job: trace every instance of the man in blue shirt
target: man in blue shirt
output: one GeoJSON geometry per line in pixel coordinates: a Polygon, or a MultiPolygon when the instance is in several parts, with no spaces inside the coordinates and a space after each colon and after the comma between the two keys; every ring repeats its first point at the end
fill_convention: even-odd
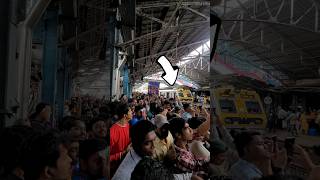
{"type": "Polygon", "coordinates": [[[247,131],[239,134],[235,139],[235,143],[238,153],[241,159],[233,165],[230,170],[230,174],[232,177],[232,179],[250,180],[264,177],[263,171],[268,167],[268,163],[271,157],[271,153],[269,152],[267,147],[262,136],[257,132],[251,132],[247,131]]]}
{"type": "Polygon", "coordinates": [[[74,172],[74,174],[72,178],[72,180],[107,180],[108,172],[106,153],[106,144],[103,140],[99,139],[88,139],[80,143],[79,152],[80,164],[80,168],[78,172],[74,172]]]}
{"type": "Polygon", "coordinates": [[[145,111],[144,113],[145,109],[141,106],[139,105],[135,107],[135,114],[132,119],[132,120],[129,121],[129,122],[131,126],[135,125],[138,121],[142,120],[146,120],[145,115],[144,117],[145,111]]]}

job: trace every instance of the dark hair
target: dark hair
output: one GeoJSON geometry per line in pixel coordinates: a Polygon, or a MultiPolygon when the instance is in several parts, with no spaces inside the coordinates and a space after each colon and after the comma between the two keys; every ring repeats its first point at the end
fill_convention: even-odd
{"type": "Polygon", "coordinates": [[[101,117],[96,117],[92,119],[88,124],[88,129],[90,132],[93,128],[94,124],[100,121],[106,122],[105,121],[105,119],[101,117]]]}
{"type": "Polygon", "coordinates": [[[262,135],[258,132],[252,131],[244,131],[240,133],[236,136],[234,141],[239,155],[241,157],[245,156],[244,155],[244,148],[253,140],[253,136],[262,135]]]}
{"type": "Polygon", "coordinates": [[[109,107],[110,111],[110,113],[111,117],[117,114],[119,112],[117,112],[119,108],[119,106],[122,104],[120,102],[116,101],[112,102],[110,102],[107,106],[109,107]]]}
{"type": "Polygon", "coordinates": [[[106,118],[106,119],[111,117],[110,114],[110,108],[107,106],[103,106],[99,108],[99,116],[102,117],[106,118]]]}
{"type": "Polygon", "coordinates": [[[190,107],[190,104],[188,103],[184,104],[183,103],[183,108],[186,109],[190,107]]]}
{"type": "Polygon", "coordinates": [[[158,106],[157,108],[156,106],[155,114],[159,114],[164,111],[164,108],[160,106],[158,106]]]}
{"type": "Polygon", "coordinates": [[[176,113],[180,113],[178,112],[182,109],[178,106],[175,106],[174,108],[174,112],[176,113]]]}
{"type": "Polygon", "coordinates": [[[24,163],[23,168],[25,171],[25,179],[28,180],[33,180],[38,179],[40,175],[46,166],[55,167],[58,159],[60,155],[59,148],[60,145],[65,145],[68,143],[67,138],[66,136],[63,136],[56,131],[53,131],[53,130],[48,132],[40,134],[36,136],[31,139],[27,148],[25,152],[24,153],[24,163]]]}
{"type": "Polygon", "coordinates": [[[41,102],[42,103],[37,104],[35,112],[31,115],[30,114],[30,119],[33,119],[37,117],[43,110],[44,109],[48,106],[51,106],[49,104],[41,102]]]}
{"type": "Polygon", "coordinates": [[[117,114],[119,119],[122,119],[126,113],[127,114],[129,112],[129,108],[131,108],[126,104],[120,104],[118,107],[117,114]]]}
{"type": "Polygon", "coordinates": [[[150,103],[149,107],[150,105],[150,110],[148,110],[152,113],[156,113],[156,108],[157,110],[156,104],[157,103],[154,102],[150,103]]]}
{"type": "Polygon", "coordinates": [[[170,127],[170,131],[174,138],[175,138],[176,134],[177,133],[182,134],[182,130],[185,126],[185,122],[186,123],[184,119],[180,118],[174,118],[169,121],[170,127]]]}
{"type": "Polygon", "coordinates": [[[81,121],[79,120],[75,117],[71,116],[65,116],[67,117],[63,117],[61,124],[60,130],[61,129],[63,131],[68,131],[73,127],[75,126],[77,121],[81,121]]]}
{"type": "Polygon", "coordinates": [[[139,162],[135,167],[131,175],[131,180],[174,180],[174,177],[172,173],[164,166],[162,162],[158,161],[148,157],[144,157],[143,159],[139,161],[139,162]]]}
{"type": "Polygon", "coordinates": [[[171,106],[172,105],[171,102],[170,102],[167,100],[166,99],[163,103],[163,105],[165,105],[169,104],[171,106]]]}
{"type": "Polygon", "coordinates": [[[167,114],[167,119],[170,120],[174,118],[180,117],[175,113],[169,112],[167,114]]]}
{"type": "Polygon", "coordinates": [[[139,106],[135,106],[135,113],[137,113],[144,108],[142,107],[144,106],[137,105],[139,106]]]}
{"type": "Polygon", "coordinates": [[[104,140],[100,139],[88,139],[81,142],[80,141],[79,148],[79,158],[85,160],[86,160],[92,155],[95,153],[105,149],[106,147],[106,142],[104,140]]]}
{"type": "Polygon", "coordinates": [[[197,129],[200,125],[206,121],[207,120],[203,117],[193,117],[189,119],[188,122],[189,126],[193,129],[197,129]]]}
{"type": "Polygon", "coordinates": [[[3,176],[8,176],[14,169],[18,167],[22,167],[23,162],[22,161],[22,156],[29,137],[33,135],[34,131],[31,127],[21,126],[11,126],[13,127],[4,128],[0,133],[0,142],[1,146],[0,151],[0,169],[4,170],[1,172],[0,177],[3,176]]]}
{"type": "Polygon", "coordinates": [[[132,143],[132,146],[136,153],[142,156],[141,146],[143,143],[147,134],[150,132],[155,130],[155,126],[149,121],[143,120],[139,121],[135,124],[135,125],[131,127],[130,131],[130,135],[132,143]]]}

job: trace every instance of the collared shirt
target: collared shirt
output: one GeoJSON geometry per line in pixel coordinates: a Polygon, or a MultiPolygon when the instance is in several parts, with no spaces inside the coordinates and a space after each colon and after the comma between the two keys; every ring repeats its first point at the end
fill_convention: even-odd
{"type": "Polygon", "coordinates": [[[135,167],[142,158],[133,150],[135,149],[131,149],[126,155],[126,156],[118,168],[116,172],[112,178],[112,180],[130,180],[131,178],[131,174],[133,171],[135,167]]]}
{"type": "Polygon", "coordinates": [[[250,180],[260,178],[263,176],[263,173],[253,164],[245,160],[241,159],[233,165],[230,170],[230,174],[232,177],[232,179],[250,180]]]}
{"type": "Polygon", "coordinates": [[[180,173],[195,172],[199,171],[203,169],[206,162],[205,160],[201,159],[196,159],[194,155],[189,151],[178,147],[179,146],[175,146],[176,156],[176,161],[174,165],[174,167],[179,171],[178,175],[180,173]]]}
{"type": "Polygon", "coordinates": [[[171,133],[169,131],[167,138],[163,140],[162,140],[157,137],[156,138],[153,143],[154,145],[154,150],[155,148],[154,158],[161,161],[165,159],[164,158],[167,154],[168,151],[173,144],[174,142],[173,138],[171,133]]]}

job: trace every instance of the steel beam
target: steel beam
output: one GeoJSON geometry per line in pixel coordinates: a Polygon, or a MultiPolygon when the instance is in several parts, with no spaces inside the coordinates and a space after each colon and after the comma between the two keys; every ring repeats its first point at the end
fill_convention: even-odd
{"type": "Polygon", "coordinates": [[[161,50],[159,46],[162,44],[163,44],[164,40],[164,35],[168,34],[165,32],[167,31],[169,26],[171,25],[173,21],[177,11],[179,10],[181,6],[182,0],[180,0],[177,4],[174,11],[172,13],[171,17],[170,17],[168,22],[166,22],[166,26],[164,26],[161,28],[165,31],[162,31],[160,37],[156,38],[155,42],[152,49],[150,50],[151,54],[155,54],[156,53],[160,50],[161,50]]]}
{"type": "Polygon", "coordinates": [[[179,29],[183,30],[190,27],[200,27],[204,25],[209,24],[209,21],[200,21],[198,22],[194,22],[190,23],[182,24],[178,26],[168,26],[170,27],[166,30],[163,29],[150,33],[137,37],[135,39],[122,43],[115,45],[118,47],[126,48],[127,46],[131,46],[132,44],[136,44],[140,43],[141,40],[151,38],[149,37],[154,37],[159,35],[160,33],[165,32],[165,34],[167,34],[178,30],[179,29]]]}
{"type": "Polygon", "coordinates": [[[164,51],[159,52],[155,54],[139,58],[134,61],[140,61],[146,59],[157,57],[164,54],[169,52],[173,52],[178,49],[186,48],[197,45],[198,44],[199,44],[203,43],[207,41],[207,40],[208,39],[204,40],[193,43],[181,46],[179,46],[179,47],[164,51]]]}
{"type": "MultiPolygon", "coordinates": [[[[144,3],[137,3],[137,8],[145,9],[148,8],[168,7],[170,7],[174,6],[179,2],[177,1],[162,2],[158,1],[156,2],[152,1],[148,1],[144,3]]],[[[198,1],[183,1],[181,4],[184,6],[210,6],[210,1],[196,0],[198,1]]]]}
{"type": "Polygon", "coordinates": [[[61,45],[66,45],[64,46],[70,45],[74,43],[75,43],[77,38],[79,39],[91,34],[92,33],[98,30],[102,30],[101,31],[107,28],[107,23],[103,23],[103,24],[95,26],[88,30],[80,33],[76,36],[78,37],[73,37],[69,39],[62,42],[61,41],[61,45]]]}
{"type": "Polygon", "coordinates": [[[210,20],[208,16],[200,12],[189,7],[183,6],[182,5],[182,9],[188,10],[195,14],[196,14],[204,18],[206,19],[204,20],[210,20]]]}
{"type": "Polygon", "coordinates": [[[161,20],[150,15],[144,13],[140,10],[136,9],[136,15],[138,15],[149,19],[158,23],[162,24],[162,26],[164,26],[167,24],[165,22],[161,20]]]}

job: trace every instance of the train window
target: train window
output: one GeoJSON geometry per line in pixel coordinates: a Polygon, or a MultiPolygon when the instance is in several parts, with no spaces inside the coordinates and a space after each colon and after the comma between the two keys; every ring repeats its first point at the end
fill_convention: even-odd
{"type": "Polygon", "coordinates": [[[221,111],[227,113],[234,113],[238,112],[236,110],[235,104],[233,100],[226,99],[222,99],[219,101],[220,105],[221,111]]]}
{"type": "Polygon", "coordinates": [[[253,114],[258,114],[262,112],[261,108],[259,103],[255,101],[246,101],[245,104],[246,104],[247,112],[253,114]]]}

